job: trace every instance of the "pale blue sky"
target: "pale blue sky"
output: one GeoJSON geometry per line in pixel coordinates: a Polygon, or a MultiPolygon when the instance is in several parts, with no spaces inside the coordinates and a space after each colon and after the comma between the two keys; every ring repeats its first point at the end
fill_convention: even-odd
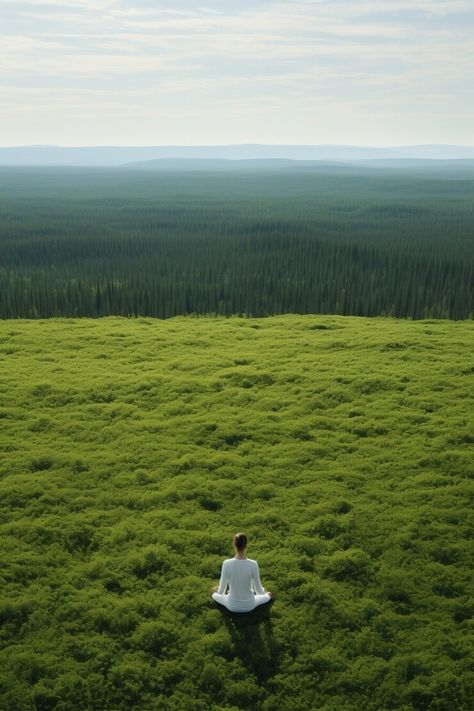
{"type": "Polygon", "coordinates": [[[143,145],[248,143],[288,143],[384,145],[427,143],[474,144],[474,0],[305,0],[293,2],[234,0],[200,2],[152,0],[0,0],[0,146],[49,143],[64,145],[143,145]]]}

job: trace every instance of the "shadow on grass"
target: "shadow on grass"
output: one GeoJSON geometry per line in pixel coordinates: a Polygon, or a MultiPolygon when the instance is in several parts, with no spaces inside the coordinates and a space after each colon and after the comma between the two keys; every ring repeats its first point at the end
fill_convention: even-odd
{"type": "Polygon", "coordinates": [[[274,601],[260,606],[251,612],[245,613],[236,613],[228,611],[225,607],[215,603],[221,614],[227,629],[236,654],[240,659],[245,667],[260,683],[264,682],[274,675],[278,666],[279,651],[277,642],[272,632],[271,607],[274,601]]]}

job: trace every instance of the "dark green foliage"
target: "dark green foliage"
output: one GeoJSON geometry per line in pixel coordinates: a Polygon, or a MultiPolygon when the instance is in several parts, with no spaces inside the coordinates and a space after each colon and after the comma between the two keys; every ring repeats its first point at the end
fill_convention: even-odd
{"type": "Polygon", "coordinates": [[[47,470],[51,468],[54,464],[54,458],[47,456],[42,456],[32,459],[30,466],[32,471],[38,471],[47,470]]]}
{"type": "MultiPolygon", "coordinates": [[[[342,167],[336,169],[270,171],[263,174],[158,173],[97,169],[0,169],[0,318],[109,315],[170,317],[181,314],[232,314],[262,316],[285,313],[330,313],[346,315],[465,319],[473,317],[473,223],[474,181],[469,173],[397,172],[342,167]]],[[[242,378],[241,387],[250,388],[255,384],[251,374],[242,378]]],[[[49,396],[40,387],[35,397],[49,396]]]]}
{"type": "Polygon", "coordinates": [[[283,316],[274,318],[76,319],[0,322],[0,708],[9,711],[125,711],[132,708],[161,711],[472,711],[472,505],[471,376],[474,330],[472,321],[419,321],[321,316],[283,316]],[[276,594],[271,606],[240,617],[218,609],[209,597],[237,529],[249,533],[250,555],[259,561],[263,584],[276,594]]]}

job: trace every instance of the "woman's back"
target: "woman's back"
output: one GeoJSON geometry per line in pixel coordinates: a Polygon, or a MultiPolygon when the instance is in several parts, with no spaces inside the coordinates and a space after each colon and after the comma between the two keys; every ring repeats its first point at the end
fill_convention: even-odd
{"type": "Polygon", "coordinates": [[[228,583],[230,599],[236,601],[245,601],[253,599],[255,591],[261,595],[264,591],[261,585],[259,575],[258,566],[255,560],[244,558],[242,559],[236,558],[224,560],[223,567],[223,575],[228,583]]]}

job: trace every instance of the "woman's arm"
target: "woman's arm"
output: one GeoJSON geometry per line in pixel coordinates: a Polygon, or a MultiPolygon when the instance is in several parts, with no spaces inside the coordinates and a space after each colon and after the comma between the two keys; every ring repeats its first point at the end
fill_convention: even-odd
{"type": "Polygon", "coordinates": [[[257,594],[263,594],[265,593],[265,589],[263,588],[261,584],[259,572],[259,568],[257,563],[255,560],[255,564],[252,576],[252,581],[254,589],[257,594]]]}
{"type": "Polygon", "coordinates": [[[227,586],[228,580],[226,561],[224,561],[222,565],[221,575],[219,585],[217,591],[218,594],[224,594],[227,586]]]}

